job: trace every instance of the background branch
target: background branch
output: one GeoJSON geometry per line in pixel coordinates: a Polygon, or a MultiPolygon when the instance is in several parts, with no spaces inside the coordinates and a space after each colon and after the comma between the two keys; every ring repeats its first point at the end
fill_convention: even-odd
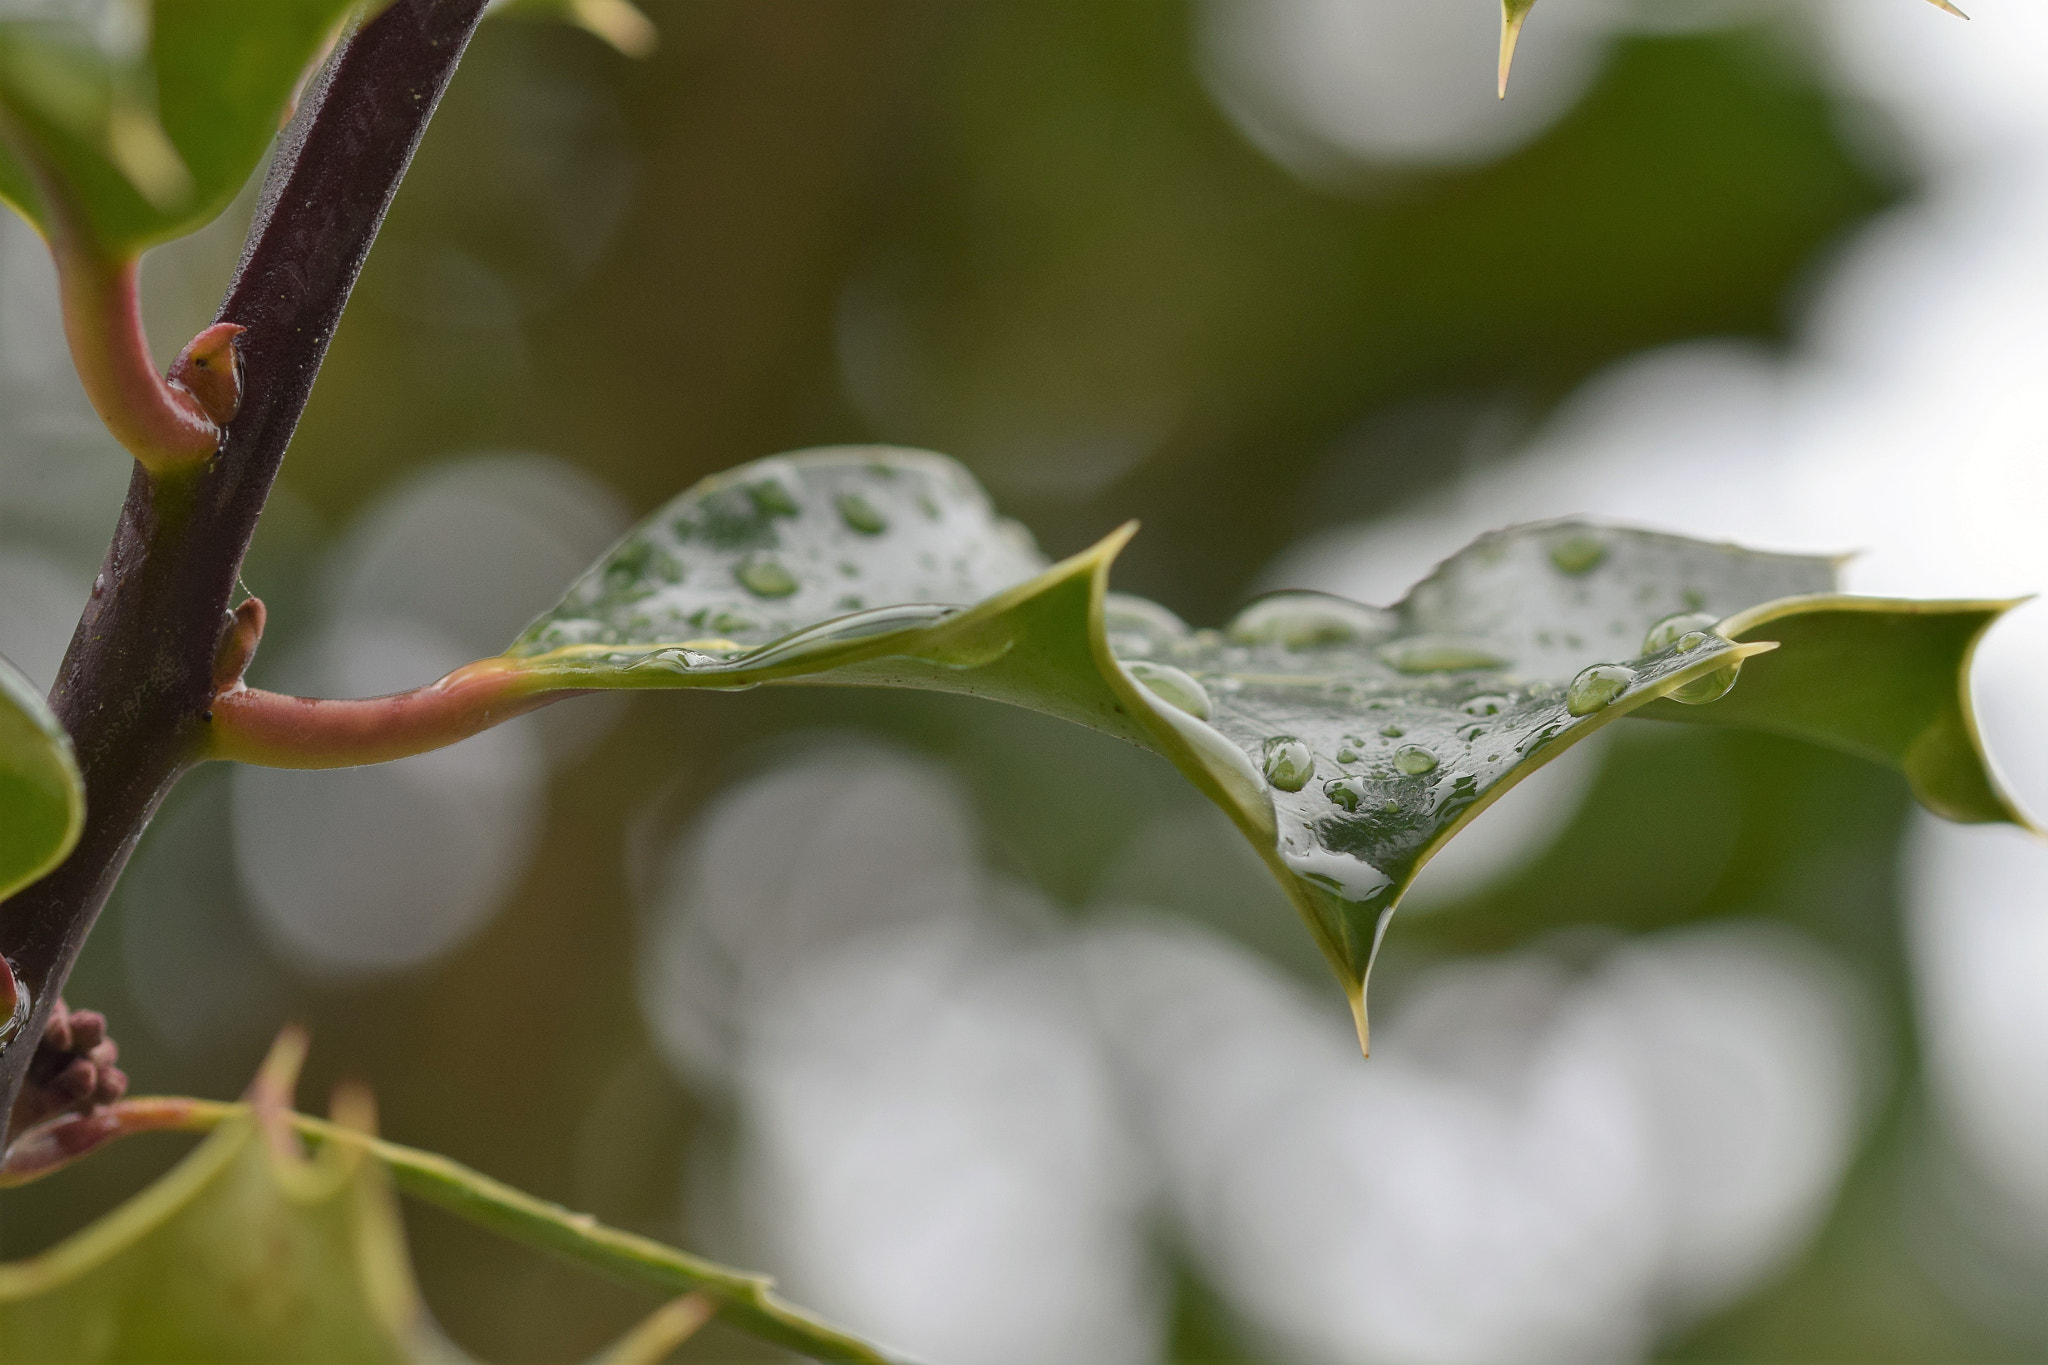
{"type": "Polygon", "coordinates": [[[136,470],[114,537],[50,697],[72,737],[88,788],[88,824],[77,849],[54,874],[17,895],[0,912],[0,946],[35,1000],[29,1025],[0,1056],[0,1113],[10,1107],[63,981],[147,821],[180,772],[194,760],[212,693],[215,654],[244,554],[354,282],[422,134],[480,17],[485,0],[397,0],[341,45],[306,96],[278,148],[244,252],[217,319],[242,325],[243,398],[217,459],[197,478],[162,481],[136,470]]]}

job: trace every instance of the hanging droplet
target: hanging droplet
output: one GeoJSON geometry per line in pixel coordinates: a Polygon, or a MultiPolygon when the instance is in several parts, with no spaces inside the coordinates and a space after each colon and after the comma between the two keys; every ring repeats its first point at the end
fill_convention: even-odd
{"type": "Polygon", "coordinates": [[[842,520],[851,530],[863,535],[878,535],[888,528],[887,518],[859,493],[847,492],[837,496],[836,505],[842,520]]]}
{"type": "Polygon", "coordinates": [[[1606,543],[1594,535],[1578,532],[1558,542],[1550,549],[1550,558],[1554,566],[1563,573],[1575,576],[1589,572],[1604,561],[1609,551],[1606,543]]]}
{"type": "Polygon", "coordinates": [[[798,590],[799,584],[794,575],[779,562],[771,559],[749,559],[735,569],[735,578],[749,591],[764,598],[778,598],[790,596],[798,590]]]}
{"type": "Polygon", "coordinates": [[[1172,666],[1139,660],[1124,663],[1125,671],[1162,700],[1199,720],[1209,720],[1211,713],[1211,700],[1202,684],[1185,672],[1172,666]]]}
{"type": "Polygon", "coordinates": [[[1438,759],[1428,748],[1415,744],[1407,744],[1396,749],[1393,755],[1394,766],[1401,772],[1411,776],[1421,776],[1438,768],[1438,759]]]}
{"type": "Polygon", "coordinates": [[[1675,646],[1680,652],[1689,652],[1701,644],[1717,623],[1714,617],[1706,613],[1694,611],[1667,616],[1650,627],[1644,639],[1642,654],[1650,655],[1675,646]]]}
{"type": "Polygon", "coordinates": [[[1225,633],[1237,644],[1278,644],[1291,650],[1367,642],[1383,638],[1395,629],[1399,621],[1392,612],[1331,595],[1312,592],[1292,591],[1271,595],[1250,604],[1231,621],[1225,633]]]}
{"type": "Polygon", "coordinates": [[[1576,717],[1591,715],[1605,708],[1629,688],[1636,676],[1633,669],[1617,664],[1600,664],[1583,669],[1572,681],[1568,688],[1566,700],[1568,713],[1576,717]]]}
{"type": "Polygon", "coordinates": [[[1717,701],[1728,694],[1739,680],[1740,660],[1686,683],[1669,694],[1673,700],[1690,705],[1698,705],[1717,701]]]}
{"type": "Polygon", "coordinates": [[[1292,736],[1277,736],[1266,740],[1264,747],[1264,771],[1268,781],[1275,789],[1287,792],[1300,792],[1314,774],[1315,764],[1312,752],[1306,744],[1292,736]]]}

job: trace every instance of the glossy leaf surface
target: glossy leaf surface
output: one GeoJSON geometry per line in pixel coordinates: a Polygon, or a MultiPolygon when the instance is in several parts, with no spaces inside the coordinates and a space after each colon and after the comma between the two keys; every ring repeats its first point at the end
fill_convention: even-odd
{"type": "Polygon", "coordinates": [[[69,231],[99,257],[119,260],[205,225],[235,197],[268,148],[301,78],[352,7],[355,0],[157,0],[143,5],[78,7],[78,16],[10,18],[0,24],[0,195],[49,235],[69,231]]]}
{"type": "Polygon", "coordinates": [[[1093,726],[1161,753],[1230,814],[1281,879],[1349,993],[1365,1039],[1364,983],[1388,915],[1433,852],[1521,778],[1593,730],[1647,706],[1667,717],[1768,729],[1842,747],[1903,769],[1932,808],[1960,819],[2019,819],[1984,767],[1962,686],[1969,650],[1999,605],[1883,602],[1836,597],[1834,560],[1773,554],[1589,522],[1549,522],[1490,534],[1456,554],[1390,609],[1298,592],[1256,601],[1223,631],[1189,629],[1156,603],[1107,593],[1108,568],[1130,528],[1051,568],[956,465],[928,453],[852,447],[775,458],[706,481],[649,519],[517,642],[508,657],[530,688],[745,687],[775,681],[930,688],[1004,700],[1093,726]],[[1745,697],[1743,662],[1760,654],[1768,683],[1745,697]]]}
{"type": "Polygon", "coordinates": [[[76,842],[84,821],[85,793],[68,736],[33,685],[4,660],[0,660],[0,900],[55,868],[76,842]]]}

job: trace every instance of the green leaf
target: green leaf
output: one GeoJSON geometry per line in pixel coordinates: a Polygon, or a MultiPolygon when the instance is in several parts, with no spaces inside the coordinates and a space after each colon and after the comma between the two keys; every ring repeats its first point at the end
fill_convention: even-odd
{"type": "Polygon", "coordinates": [[[1836,563],[1575,520],[1526,526],[1485,536],[1441,565],[1397,606],[1381,609],[1315,593],[1285,593],[1253,603],[1224,630],[1190,630],[1162,606],[1107,592],[1108,568],[1131,528],[1051,568],[958,466],[933,454],[848,447],[763,460],[702,483],[644,522],[507,652],[524,689],[749,687],[763,683],[859,684],[944,690],[1006,701],[1089,725],[1163,754],[1236,821],[1287,889],[1348,992],[1365,1041],[1364,984],[1388,916],[1434,851],[1523,777],[1592,731],[1648,706],[1656,716],[1782,731],[1901,767],[1929,806],[1954,818],[2021,820],[1989,776],[1961,684],[1972,644],[2002,604],[1887,602],[1834,596],[1836,563]]]}
{"type": "Polygon", "coordinates": [[[54,869],[69,853],[82,831],[86,796],[68,736],[35,688],[4,659],[0,659],[0,901],[54,869]]]}
{"type": "Polygon", "coordinates": [[[46,18],[0,20],[0,195],[48,236],[72,231],[101,259],[126,259],[151,246],[195,230],[217,216],[240,190],[275,136],[295,88],[356,0],[156,0],[131,12],[148,19],[146,29],[128,33],[114,21],[131,11],[106,6],[98,24],[46,18]]]}
{"type": "Polygon", "coordinates": [[[241,1107],[163,1179],[98,1222],[32,1260],[0,1265],[0,1358],[24,1361],[104,1362],[145,1360],[402,1362],[430,1358],[424,1322],[385,1173],[357,1144],[328,1143],[310,1160],[269,1142],[255,1114],[241,1107]]]}
{"type": "Polygon", "coordinates": [[[318,1120],[287,1107],[306,1045],[302,1032],[285,1030],[243,1104],[168,1097],[139,1098],[52,1120],[16,1138],[0,1166],[0,1186],[40,1180],[111,1141],[145,1132],[209,1132],[207,1140],[161,1180],[90,1227],[32,1260],[0,1265],[0,1359],[67,1363],[169,1360],[302,1363],[465,1360],[430,1324],[412,1276],[392,1186],[502,1234],[670,1300],[599,1357],[616,1363],[661,1360],[709,1317],[818,1360],[853,1365],[913,1365],[908,1359],[856,1337],[776,1296],[771,1279],[709,1262],[525,1194],[443,1157],[381,1140],[372,1134],[374,1105],[359,1087],[337,1092],[337,1109],[352,1111],[350,1122],[318,1120]],[[316,1144],[309,1159],[298,1139],[316,1144]]]}

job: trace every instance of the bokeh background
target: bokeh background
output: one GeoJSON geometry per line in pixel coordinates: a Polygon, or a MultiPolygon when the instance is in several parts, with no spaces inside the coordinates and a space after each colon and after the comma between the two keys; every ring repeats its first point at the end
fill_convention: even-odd
{"type": "MultiPolygon", "coordinates": [[[[344,774],[202,770],[166,806],[91,942],[68,996],[108,1012],[141,1090],[235,1094],[281,1022],[312,1027],[309,1105],[343,1075],[373,1083],[387,1132],[628,1227],[779,1274],[794,1297],[944,1365],[1496,1365],[1501,1362],[2041,1360],[2048,1329],[2048,851],[2012,830],[1949,828],[1915,812],[1895,775],[1786,740],[1630,723],[1521,788],[1447,853],[1393,927],[1375,982],[1376,1056],[1360,1061],[1341,1000],[1278,892],[1222,819],[1154,757],[1039,717],[943,697],[767,690],[574,702],[423,758],[344,774]]],[[[2048,585],[2048,100],[2036,69],[2048,16],[2034,0],[1977,0],[1969,25],[1916,0],[1543,0],[1525,36],[1509,101],[1494,100],[1491,0],[652,0],[660,49],[635,62],[568,28],[502,21],[479,36],[375,247],[244,575],[272,611],[256,681],[331,696],[404,688],[503,645],[635,517],[718,468],[802,445],[880,440],[959,456],[1055,555],[1139,517],[1117,584],[1212,624],[1258,590],[1301,585],[1383,602],[1483,528],[1577,511],[1777,548],[1851,551],[1857,590],[1985,598],[2048,585]]],[[[128,471],[70,378],[41,244],[12,220],[0,228],[0,651],[47,684],[98,562],[128,471]]],[[[416,1265],[437,1320],[465,1350],[503,1362],[578,1359],[647,1308],[639,1298],[415,1208],[416,1265]]],[[[1993,746],[2023,797],[2048,810],[2048,617],[2035,606],[2001,624],[1982,654],[1978,697],[1993,746]]],[[[0,1253],[29,1254],[131,1193],[181,1149],[135,1142],[0,1202],[0,1253]]],[[[151,335],[165,356],[212,315],[246,224],[248,204],[145,265],[151,335]]],[[[713,1330],[683,1360],[775,1359],[713,1330]]]]}

